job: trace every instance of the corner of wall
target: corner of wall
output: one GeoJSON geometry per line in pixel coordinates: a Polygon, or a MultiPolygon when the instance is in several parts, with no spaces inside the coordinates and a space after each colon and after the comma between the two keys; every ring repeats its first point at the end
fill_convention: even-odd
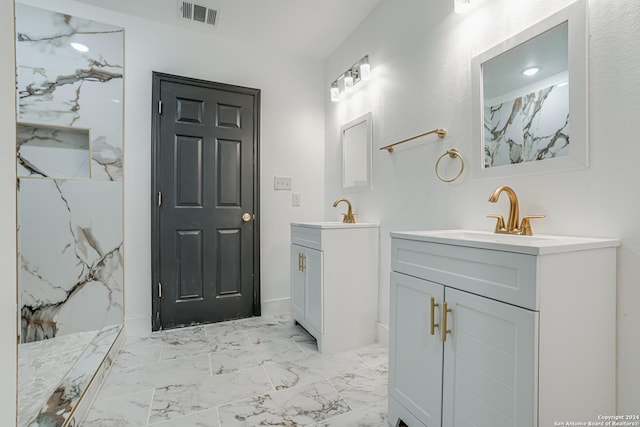
{"type": "Polygon", "coordinates": [[[133,316],[131,317],[125,317],[124,321],[125,327],[126,336],[140,337],[144,337],[148,336],[151,332],[151,318],[148,316],[133,316]]]}
{"type": "MultiPolygon", "coordinates": [[[[0,267],[3,281],[3,296],[0,300],[0,341],[3,345],[0,354],[1,365],[0,378],[1,385],[0,390],[0,425],[16,425],[17,352],[17,275],[16,226],[16,163],[15,142],[16,138],[15,109],[15,70],[13,66],[2,66],[0,70],[0,126],[2,130],[3,142],[0,146],[0,195],[3,201],[0,211],[0,267]]],[[[14,29],[14,1],[2,1],[0,5],[0,49],[3,53],[4,64],[15,64],[14,29]]]]}

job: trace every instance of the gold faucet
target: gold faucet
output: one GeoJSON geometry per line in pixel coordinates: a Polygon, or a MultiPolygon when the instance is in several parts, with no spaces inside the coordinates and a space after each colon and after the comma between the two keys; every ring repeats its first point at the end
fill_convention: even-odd
{"type": "Polygon", "coordinates": [[[509,198],[510,205],[509,214],[506,225],[502,216],[498,215],[487,215],[487,217],[496,218],[497,221],[495,229],[495,233],[502,234],[507,234],[524,235],[529,236],[533,235],[530,223],[530,219],[539,218],[544,218],[544,215],[532,215],[523,217],[520,225],[519,222],[519,210],[518,199],[514,190],[507,186],[500,186],[493,191],[488,200],[493,203],[497,202],[499,197],[502,192],[506,192],[509,198]]]}
{"type": "Polygon", "coordinates": [[[339,198],[341,199],[337,199],[333,204],[333,207],[337,207],[337,206],[340,202],[344,202],[348,205],[348,210],[346,214],[345,213],[341,214],[343,215],[343,223],[356,223],[354,215],[352,211],[352,206],[350,202],[350,201],[345,198],[339,198]]]}

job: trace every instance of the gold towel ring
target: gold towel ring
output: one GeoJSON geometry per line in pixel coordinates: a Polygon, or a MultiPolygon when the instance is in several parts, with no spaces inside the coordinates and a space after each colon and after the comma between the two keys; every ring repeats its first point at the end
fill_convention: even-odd
{"type": "Polygon", "coordinates": [[[435,167],[435,171],[437,176],[441,181],[446,182],[450,182],[454,181],[460,177],[464,170],[465,165],[464,160],[461,154],[456,148],[452,148],[441,155],[437,160],[435,167]],[[439,163],[447,154],[452,158],[458,157],[461,162],[461,168],[457,175],[450,179],[446,179],[441,176],[439,172],[439,163]]]}

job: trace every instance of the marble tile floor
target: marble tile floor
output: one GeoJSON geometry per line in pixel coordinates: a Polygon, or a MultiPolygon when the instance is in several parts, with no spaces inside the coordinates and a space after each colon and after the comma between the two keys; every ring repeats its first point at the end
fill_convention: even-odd
{"type": "Polygon", "coordinates": [[[146,338],[129,338],[118,355],[105,382],[82,426],[149,426],[168,427],[209,426],[213,427],[236,426],[387,427],[387,377],[388,355],[386,347],[374,344],[335,354],[319,354],[312,337],[301,328],[292,324],[290,315],[260,317],[154,333],[146,338]]]}
{"type": "Polygon", "coordinates": [[[93,331],[60,336],[50,339],[21,344],[18,347],[18,402],[17,423],[19,427],[26,426],[36,416],[63,379],[97,334],[99,331],[93,331]],[[53,353],[57,357],[50,357],[53,353]]]}

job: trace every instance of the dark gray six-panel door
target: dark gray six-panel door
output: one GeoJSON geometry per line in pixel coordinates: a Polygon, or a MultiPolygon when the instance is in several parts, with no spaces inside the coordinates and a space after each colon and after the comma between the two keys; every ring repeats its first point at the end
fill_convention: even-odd
{"type": "Polygon", "coordinates": [[[155,246],[154,272],[158,282],[154,300],[155,311],[154,329],[167,328],[246,317],[259,313],[259,296],[257,279],[257,241],[255,216],[257,201],[257,119],[259,94],[257,90],[186,79],[154,73],[154,95],[159,96],[155,124],[156,134],[154,176],[158,204],[154,206],[155,246]]]}

